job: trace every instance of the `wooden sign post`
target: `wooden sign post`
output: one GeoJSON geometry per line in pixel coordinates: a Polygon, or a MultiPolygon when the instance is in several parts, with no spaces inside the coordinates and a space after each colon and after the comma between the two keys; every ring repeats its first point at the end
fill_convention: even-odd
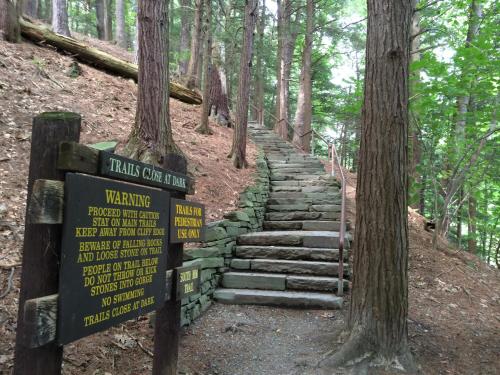
{"type": "Polygon", "coordinates": [[[167,155],[165,165],[168,169],[153,166],[79,144],[80,116],[72,113],[46,113],[34,118],[28,190],[28,198],[14,369],[14,375],[56,375],[61,373],[62,345],[157,309],[154,340],[153,375],[176,375],[180,326],[181,298],[199,291],[200,269],[195,267],[182,268],[183,242],[200,239],[203,233],[204,217],[204,206],[183,201],[193,182],[186,176],[186,159],[177,155],[167,155]],[[181,217],[175,225],[178,229],[172,239],[172,205],[184,207],[181,217]]]}
{"type": "Polygon", "coordinates": [[[54,224],[35,224],[34,220],[37,213],[37,200],[28,198],[38,194],[34,182],[43,180],[64,181],[64,172],[57,169],[57,162],[59,143],[65,141],[79,142],[81,119],[80,115],[73,113],[44,113],[34,118],[32,132],[31,155],[28,182],[28,197],[26,213],[21,282],[16,336],[14,375],[40,374],[53,375],[60,374],[63,349],[54,342],[38,347],[34,347],[32,331],[36,326],[34,305],[26,306],[26,301],[58,293],[58,269],[60,249],[61,227],[60,223],[54,224]]]}

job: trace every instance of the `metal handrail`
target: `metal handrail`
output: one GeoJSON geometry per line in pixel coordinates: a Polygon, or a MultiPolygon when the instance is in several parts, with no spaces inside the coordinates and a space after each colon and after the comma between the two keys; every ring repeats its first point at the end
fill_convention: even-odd
{"type": "MultiPolygon", "coordinates": [[[[331,175],[335,177],[335,163],[336,163],[340,173],[341,187],[341,211],[339,237],[339,252],[338,283],[337,296],[343,296],[343,289],[344,267],[343,261],[344,259],[344,249],[345,239],[346,221],[345,214],[346,206],[346,179],[333,141],[329,141],[313,129],[303,134],[299,134],[300,138],[301,138],[310,133],[315,135],[327,145],[328,151],[328,158],[331,159],[331,175]]],[[[274,115],[263,109],[264,111],[276,121],[284,121],[291,130],[296,131],[289,123],[286,119],[278,120],[274,115]]],[[[259,110],[253,103],[249,103],[254,109],[259,110]]],[[[290,143],[299,149],[298,145],[292,142],[290,143]]]]}

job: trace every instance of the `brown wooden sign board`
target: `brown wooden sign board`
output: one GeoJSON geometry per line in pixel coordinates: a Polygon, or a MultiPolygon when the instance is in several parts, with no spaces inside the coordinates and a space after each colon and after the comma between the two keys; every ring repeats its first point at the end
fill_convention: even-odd
{"type": "Polygon", "coordinates": [[[161,190],[108,179],[80,174],[67,173],[65,183],[65,203],[59,283],[59,298],[57,340],[59,344],[65,344],[151,311],[163,305],[165,296],[165,276],[167,256],[167,243],[169,212],[169,193],[161,190]]]}
{"type": "Polygon", "coordinates": [[[137,183],[144,185],[153,186],[176,191],[187,192],[192,181],[185,175],[171,171],[158,167],[111,153],[104,151],[100,151],[99,174],[105,176],[120,179],[137,183]]]}
{"type": "Polygon", "coordinates": [[[205,210],[204,205],[184,200],[171,198],[170,207],[170,243],[199,242],[203,241],[205,233],[205,210]]]}
{"type": "Polygon", "coordinates": [[[189,266],[185,267],[180,267],[176,268],[176,276],[177,281],[176,288],[176,300],[180,300],[195,294],[199,293],[200,289],[200,280],[201,268],[198,266],[189,266]]]}

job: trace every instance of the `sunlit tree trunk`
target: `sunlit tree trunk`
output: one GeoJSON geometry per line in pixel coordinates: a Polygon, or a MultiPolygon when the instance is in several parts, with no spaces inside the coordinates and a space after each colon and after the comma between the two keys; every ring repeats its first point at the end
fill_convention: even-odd
{"type": "Polygon", "coordinates": [[[71,36],[70,33],[68,23],[68,15],[67,4],[66,0],[52,0],[52,27],[53,31],[59,34],[67,36],[71,36]]]}
{"type": "Polygon", "coordinates": [[[477,253],[476,225],[476,217],[477,213],[476,206],[477,203],[475,198],[470,194],[468,201],[468,251],[473,254],[477,253]]]}
{"type": "Polygon", "coordinates": [[[257,14],[257,0],[245,0],[244,32],[242,50],[240,60],[240,76],[239,80],[237,101],[236,108],[236,125],[234,130],[232,150],[231,156],[233,164],[236,168],[243,168],[247,166],[246,155],[246,143],[248,112],[248,106],[250,90],[250,71],[252,63],[253,39],[253,34],[256,22],[257,14]]]}
{"type": "Polygon", "coordinates": [[[323,368],[329,371],[336,366],[354,364],[357,373],[367,370],[369,365],[378,365],[403,368],[412,373],[416,370],[408,345],[407,319],[408,315],[408,215],[407,205],[408,159],[408,107],[410,44],[410,32],[412,9],[411,0],[368,0],[368,23],[366,47],[366,67],[360,151],[356,195],[356,221],[353,254],[353,284],[348,325],[350,332],[347,340],[337,352],[323,363],[323,368]]]}

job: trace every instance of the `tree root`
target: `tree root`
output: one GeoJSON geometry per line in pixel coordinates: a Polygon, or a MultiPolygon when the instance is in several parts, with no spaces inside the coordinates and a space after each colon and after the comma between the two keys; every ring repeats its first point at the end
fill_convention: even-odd
{"type": "Polygon", "coordinates": [[[194,129],[198,133],[206,135],[211,135],[213,134],[212,130],[208,127],[203,127],[200,125],[194,129]]]}
{"type": "Polygon", "coordinates": [[[391,357],[387,357],[373,350],[370,339],[363,333],[358,332],[351,335],[338,351],[319,362],[318,367],[318,374],[326,375],[341,374],[363,375],[371,373],[370,369],[377,368],[381,368],[394,374],[418,374],[420,373],[408,348],[391,357]]]}

